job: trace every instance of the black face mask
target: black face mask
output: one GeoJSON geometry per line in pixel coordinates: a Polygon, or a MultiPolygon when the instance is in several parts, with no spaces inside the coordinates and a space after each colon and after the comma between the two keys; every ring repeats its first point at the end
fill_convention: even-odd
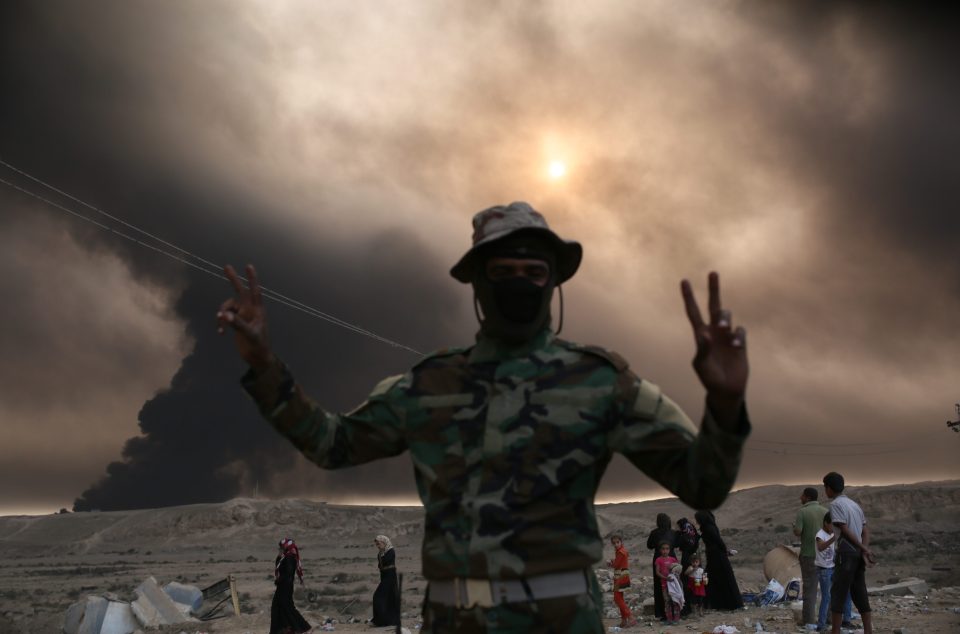
{"type": "Polygon", "coordinates": [[[550,321],[550,305],[553,289],[552,282],[544,286],[539,286],[527,278],[520,276],[494,282],[484,277],[474,283],[475,292],[484,316],[481,325],[483,332],[487,335],[514,344],[529,340],[550,321]]]}

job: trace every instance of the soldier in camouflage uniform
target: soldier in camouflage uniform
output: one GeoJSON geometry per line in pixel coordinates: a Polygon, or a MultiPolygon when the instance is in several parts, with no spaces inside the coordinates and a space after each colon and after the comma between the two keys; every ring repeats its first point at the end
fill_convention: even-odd
{"type": "Polygon", "coordinates": [[[482,313],[480,333],[474,346],[441,350],[426,357],[405,374],[384,379],[358,408],[344,415],[325,411],[307,396],[269,346],[260,290],[253,267],[247,267],[247,289],[230,266],[225,269],[237,293],[217,312],[221,330],[232,326],[240,354],[251,366],[242,383],[269,422],[321,468],[336,469],[410,452],[419,495],[425,508],[422,567],[429,584],[424,604],[424,630],[432,632],[602,632],[602,596],[591,567],[603,556],[593,498],[615,450],[694,509],[716,508],[733,486],[749,428],[744,401],[747,373],[744,330],[731,328],[730,314],[720,306],[718,275],[710,274],[709,323],[704,323],[688,282],[682,282],[682,293],[697,345],[694,367],[708,393],[699,433],[685,414],[655,384],[634,374],[619,354],[562,340],[549,329],[551,292],[576,272],[583,252],[579,243],[562,240],[549,229],[544,218],[524,202],[486,209],[475,216],[473,246],[450,272],[459,281],[472,284],[482,313]]]}

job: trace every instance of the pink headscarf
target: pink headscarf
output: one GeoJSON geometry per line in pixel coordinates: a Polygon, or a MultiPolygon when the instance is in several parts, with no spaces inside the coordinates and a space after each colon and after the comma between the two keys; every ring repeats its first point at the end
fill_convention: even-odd
{"type": "Polygon", "coordinates": [[[278,543],[282,554],[276,565],[275,572],[275,579],[279,579],[279,569],[282,562],[287,556],[296,558],[296,572],[302,586],[303,582],[303,571],[298,548],[293,539],[289,538],[285,538],[278,543]]]}

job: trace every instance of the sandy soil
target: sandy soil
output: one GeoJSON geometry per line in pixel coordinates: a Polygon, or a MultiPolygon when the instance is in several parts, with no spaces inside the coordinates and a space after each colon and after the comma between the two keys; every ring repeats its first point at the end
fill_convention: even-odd
{"type": "MultiPolygon", "coordinates": [[[[337,631],[378,631],[363,624],[370,615],[370,599],[378,581],[372,537],[381,532],[392,537],[398,556],[398,569],[404,573],[403,610],[405,627],[416,629],[425,582],[419,572],[422,509],[401,507],[346,507],[301,500],[234,500],[224,503],[136,511],[0,518],[0,634],[60,632],[67,607],[85,595],[105,595],[132,601],[134,588],[147,576],[205,587],[231,573],[237,578],[242,614],[218,620],[160,628],[162,632],[243,634],[268,631],[275,544],[284,536],[294,537],[301,546],[307,582],[296,590],[295,601],[309,621],[318,626],[328,617],[338,618],[337,631]]],[[[849,495],[862,503],[872,527],[879,564],[867,572],[869,585],[882,585],[910,576],[924,578],[932,589],[922,597],[873,597],[876,632],[891,632],[898,628],[935,634],[960,631],[960,481],[849,489],[849,495]]],[[[740,551],[733,561],[742,591],[763,589],[762,556],[774,545],[793,542],[791,527],[802,486],[764,486],[733,494],[716,515],[727,545],[740,551]]],[[[645,540],[658,512],[690,517],[694,513],[674,499],[603,506],[598,508],[602,532],[620,531],[633,555],[634,587],[626,599],[638,609],[651,592],[645,540]]],[[[788,607],[752,608],[736,613],[711,613],[669,628],[644,617],[637,630],[656,632],[701,632],[723,623],[751,633],[759,620],[767,632],[799,632],[788,607]]],[[[606,595],[607,609],[613,611],[612,596],[606,595]]],[[[620,621],[609,617],[608,627],[620,621]]]]}

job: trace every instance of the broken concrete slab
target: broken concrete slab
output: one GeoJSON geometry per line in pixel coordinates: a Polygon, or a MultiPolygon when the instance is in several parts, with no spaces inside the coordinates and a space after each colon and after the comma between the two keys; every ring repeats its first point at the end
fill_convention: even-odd
{"type": "Polygon", "coordinates": [[[134,616],[133,612],[129,603],[118,601],[109,601],[107,608],[99,634],[131,634],[139,628],[139,624],[134,616]]]}
{"type": "Polygon", "coordinates": [[[136,588],[137,599],[130,604],[134,615],[139,623],[145,627],[188,622],[197,620],[187,616],[169,596],[162,591],[153,577],[149,577],[136,588]]]}
{"type": "Polygon", "coordinates": [[[204,600],[203,594],[200,588],[196,586],[187,584],[182,584],[174,581],[168,583],[163,587],[163,591],[176,603],[188,606],[191,612],[195,612],[199,610],[204,600]]]}
{"type": "Polygon", "coordinates": [[[198,587],[191,585],[178,583],[174,581],[166,584],[162,589],[174,602],[187,606],[189,611],[195,613],[200,609],[204,599],[202,591],[198,587]]]}
{"type": "Polygon", "coordinates": [[[69,607],[66,613],[63,629],[65,634],[99,634],[107,611],[108,602],[105,598],[91,595],[69,607]]]}
{"type": "Polygon", "coordinates": [[[899,583],[882,586],[868,588],[868,594],[878,596],[892,596],[921,595],[925,594],[930,590],[928,585],[924,580],[913,577],[903,579],[899,583]]]}

